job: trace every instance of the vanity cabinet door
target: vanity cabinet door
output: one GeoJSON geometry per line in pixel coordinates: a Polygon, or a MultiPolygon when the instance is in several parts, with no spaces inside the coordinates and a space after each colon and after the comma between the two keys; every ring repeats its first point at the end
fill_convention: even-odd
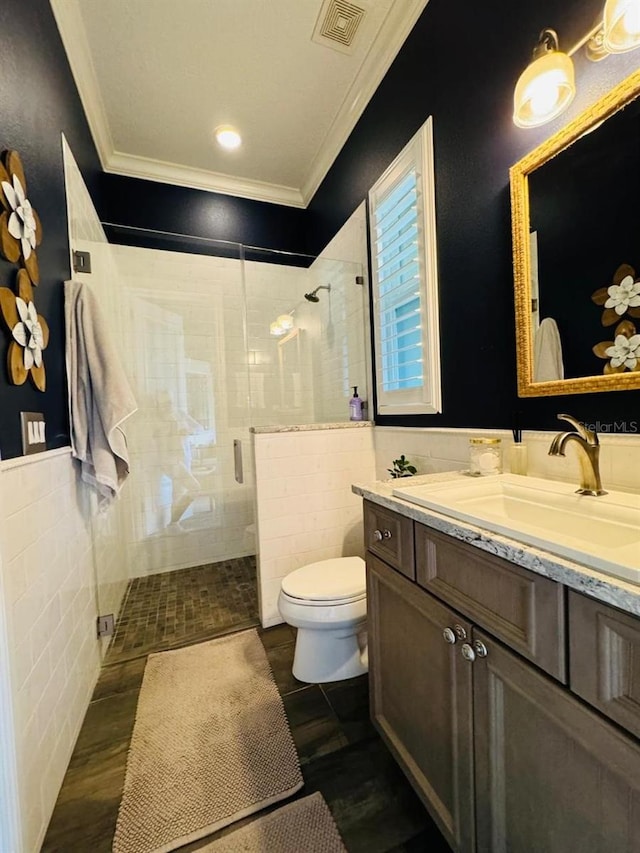
{"type": "Polygon", "coordinates": [[[372,555],[367,554],[370,698],[372,720],[454,851],[469,853],[474,850],[472,719],[471,701],[472,667],[460,654],[461,640],[451,644],[443,638],[443,630],[458,626],[470,636],[470,624],[372,555]]]}
{"type": "Polygon", "coordinates": [[[476,630],[473,638],[484,643],[488,654],[473,663],[477,847],[478,853],[569,853],[636,853],[640,848],[640,746],[578,701],[572,695],[492,639],[476,630]]]}
{"type": "Polygon", "coordinates": [[[640,738],[640,619],[601,602],[570,590],[569,595],[570,676],[570,686],[572,690],[636,736],[640,738]]]}

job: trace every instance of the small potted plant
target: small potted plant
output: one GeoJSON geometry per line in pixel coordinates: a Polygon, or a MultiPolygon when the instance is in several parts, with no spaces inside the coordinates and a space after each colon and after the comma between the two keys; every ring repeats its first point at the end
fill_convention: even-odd
{"type": "Polygon", "coordinates": [[[417,473],[417,469],[407,460],[403,454],[397,459],[392,461],[393,468],[386,469],[392,478],[403,478],[412,476],[417,473]]]}

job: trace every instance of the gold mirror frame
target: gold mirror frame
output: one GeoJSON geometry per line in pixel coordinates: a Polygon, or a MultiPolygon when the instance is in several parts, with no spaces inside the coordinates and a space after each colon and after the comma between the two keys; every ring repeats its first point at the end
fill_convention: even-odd
{"type": "Polygon", "coordinates": [[[533,382],[533,339],[530,314],[531,296],[531,260],[529,230],[530,222],[528,176],[534,171],[570,145],[586,132],[605,120],[640,94],[640,68],[559,131],[528,154],[510,169],[516,334],[518,397],[574,394],[618,390],[630,390],[640,388],[640,371],[539,382],[533,382]]]}

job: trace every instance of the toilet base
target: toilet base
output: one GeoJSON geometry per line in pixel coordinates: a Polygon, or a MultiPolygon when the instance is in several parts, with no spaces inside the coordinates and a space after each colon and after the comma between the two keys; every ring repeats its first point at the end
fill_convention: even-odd
{"type": "Polygon", "coordinates": [[[353,627],[328,630],[325,625],[321,630],[298,628],[293,665],[292,669],[294,677],[301,681],[309,683],[321,683],[343,680],[365,674],[368,670],[368,660],[366,642],[366,632],[364,624],[359,635],[353,627]]]}

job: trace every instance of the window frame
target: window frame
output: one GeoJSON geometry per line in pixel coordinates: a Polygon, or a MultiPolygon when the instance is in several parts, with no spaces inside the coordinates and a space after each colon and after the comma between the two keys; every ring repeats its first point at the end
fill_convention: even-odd
{"type": "Polygon", "coordinates": [[[370,189],[368,195],[368,213],[370,233],[370,251],[373,334],[372,351],[376,390],[376,412],[380,415],[395,415],[436,414],[442,411],[440,356],[439,313],[433,134],[433,119],[429,118],[370,189]],[[419,271],[420,319],[422,335],[422,382],[420,386],[405,389],[385,390],[383,386],[383,362],[381,348],[381,318],[379,284],[377,279],[375,211],[413,168],[416,174],[418,249],[417,256],[419,271]]]}

